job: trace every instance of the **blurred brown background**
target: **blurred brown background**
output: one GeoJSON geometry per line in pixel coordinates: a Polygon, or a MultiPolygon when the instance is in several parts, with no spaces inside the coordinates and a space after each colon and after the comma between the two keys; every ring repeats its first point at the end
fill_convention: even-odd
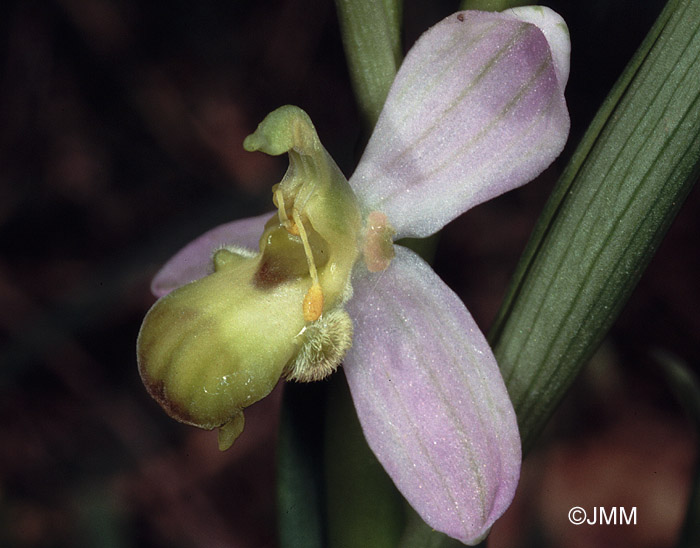
{"type": "MultiPolygon", "coordinates": [[[[214,435],[172,422],[145,393],[137,373],[133,346],[142,317],[153,301],[147,285],[160,264],[187,241],[216,224],[271,209],[270,188],[284,173],[285,160],[244,152],[241,143],[268,111],[289,102],[308,111],[326,147],[349,176],[356,157],[360,132],[331,1],[323,0],[152,2],[106,0],[7,1],[1,24],[0,145],[0,547],[275,547],[274,460],[279,393],[249,411],[245,434],[228,453],[218,453],[214,435]]],[[[671,547],[682,519],[697,442],[692,427],[666,385],[652,349],[665,349],[698,371],[700,322],[698,224],[700,197],[693,192],[618,323],[557,414],[538,449],[528,458],[517,502],[493,532],[493,546],[609,547],[614,546],[671,547]],[[568,524],[567,511],[574,506],[637,506],[637,526],[578,526],[568,524]]],[[[572,139],[563,157],[535,183],[477,208],[447,227],[439,241],[436,270],[460,294],[484,330],[493,320],[514,265],[558,173],[603,97],[659,11],[662,2],[603,1],[551,3],[569,22],[574,49],[568,97],[573,121],[572,139]]],[[[455,2],[406,2],[406,44],[457,7],[455,2]]]]}

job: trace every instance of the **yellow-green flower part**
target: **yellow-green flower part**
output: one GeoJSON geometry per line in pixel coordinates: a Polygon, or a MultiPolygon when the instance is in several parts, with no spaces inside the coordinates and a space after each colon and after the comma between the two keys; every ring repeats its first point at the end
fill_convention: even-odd
{"type": "Polygon", "coordinates": [[[281,377],[302,381],[319,380],[335,370],[352,342],[352,323],[343,306],[351,296],[350,274],[361,252],[362,226],[360,208],[345,177],[322,146],[308,115],[296,107],[284,106],[270,114],[245,141],[244,148],[277,155],[289,152],[290,166],[282,181],[273,187],[273,200],[279,211],[267,223],[259,242],[259,253],[231,247],[218,250],[212,258],[214,273],[181,287],[157,301],[145,317],[137,342],[138,369],[148,390],[170,416],[182,422],[208,429],[219,428],[219,446],[225,450],[243,430],[243,409],[268,395],[281,377]]]}

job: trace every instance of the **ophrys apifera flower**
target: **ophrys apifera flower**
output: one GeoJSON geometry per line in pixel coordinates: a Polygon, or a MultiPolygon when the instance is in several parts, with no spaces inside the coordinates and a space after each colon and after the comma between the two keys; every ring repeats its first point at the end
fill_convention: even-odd
{"type": "Polygon", "coordinates": [[[321,144],[309,117],[297,107],[283,107],[271,113],[245,142],[246,149],[290,156],[290,168],[272,193],[277,212],[222,225],[193,241],[168,262],[153,281],[153,291],[160,298],[145,318],[138,341],[139,370],[149,391],[175,419],[204,428],[218,428],[221,448],[228,447],[243,429],[243,409],[267,395],[281,378],[308,381],[323,379],[342,363],[368,444],[406,498],[429,525],[465,542],[477,542],[511,502],[519,475],[521,454],[515,415],[492,352],[463,303],[416,254],[393,242],[403,237],[426,237],[471,207],[532,180],[562,151],[570,125],[563,93],[568,75],[569,39],[562,18],[546,8],[530,7],[499,13],[458,12],[428,30],[411,49],[399,70],[371,139],[353,176],[347,181],[321,144]]]}

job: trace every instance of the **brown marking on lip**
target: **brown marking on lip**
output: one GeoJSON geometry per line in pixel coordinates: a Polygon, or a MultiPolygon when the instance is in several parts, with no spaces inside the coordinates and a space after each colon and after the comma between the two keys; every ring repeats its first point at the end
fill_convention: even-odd
{"type": "Polygon", "coordinates": [[[164,380],[156,380],[154,381],[147,377],[143,377],[143,381],[147,391],[161,406],[170,417],[178,421],[183,423],[202,427],[202,425],[194,421],[193,416],[187,411],[186,407],[174,401],[168,397],[164,380]]]}
{"type": "Polygon", "coordinates": [[[271,289],[283,283],[291,280],[296,277],[291,276],[286,264],[274,256],[263,258],[259,267],[254,274],[253,281],[254,286],[259,289],[271,289]]]}

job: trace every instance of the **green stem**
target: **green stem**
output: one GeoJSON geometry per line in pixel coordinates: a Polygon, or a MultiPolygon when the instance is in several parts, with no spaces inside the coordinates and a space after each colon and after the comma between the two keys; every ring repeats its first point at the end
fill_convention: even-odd
{"type": "Polygon", "coordinates": [[[329,546],[340,548],[396,548],[404,525],[403,499],[366,443],[344,375],[333,375],[329,385],[328,402],[326,408],[325,463],[327,491],[329,546]]]}
{"type": "Polygon", "coordinates": [[[281,548],[324,548],[326,544],[325,540],[324,489],[322,469],[322,438],[323,420],[318,411],[324,407],[324,387],[318,383],[306,384],[288,383],[284,393],[278,443],[278,466],[277,491],[279,543],[281,548]]]}
{"type": "Polygon", "coordinates": [[[502,11],[514,7],[533,4],[534,3],[527,0],[463,0],[460,5],[460,10],[502,11]]]}
{"type": "MultiPolygon", "coordinates": [[[[329,396],[326,408],[327,415],[325,439],[325,479],[327,500],[329,545],[346,548],[372,546],[392,548],[397,545],[403,526],[403,500],[367,445],[356,415],[344,377],[336,375],[328,387],[329,396]]],[[[402,0],[336,0],[336,4],[347,61],[357,103],[368,134],[374,128],[401,61],[400,27],[402,0]]]]}
{"type": "Polygon", "coordinates": [[[661,351],[655,351],[654,356],[661,365],[670,389],[691,419],[696,435],[696,454],[695,469],[690,489],[690,495],[687,506],[685,521],[678,539],[677,548],[691,548],[700,546],[700,381],[690,367],[676,357],[661,351]]]}
{"type": "Polygon", "coordinates": [[[402,8],[402,0],[335,0],[347,61],[354,91],[363,120],[370,131],[375,125],[395,75],[402,60],[400,38],[400,23],[402,8]]]}

